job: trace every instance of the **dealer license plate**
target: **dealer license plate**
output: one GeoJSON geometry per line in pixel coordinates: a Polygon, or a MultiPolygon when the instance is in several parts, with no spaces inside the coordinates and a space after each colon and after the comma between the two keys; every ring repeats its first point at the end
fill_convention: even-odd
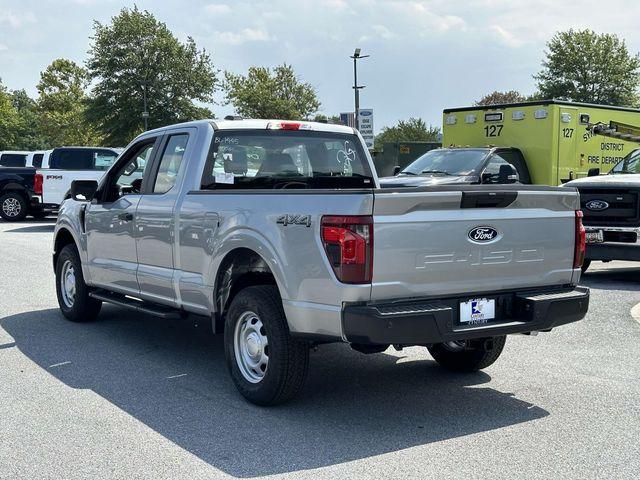
{"type": "Polygon", "coordinates": [[[477,299],[471,299],[465,302],[460,302],[460,324],[483,324],[495,318],[495,299],[479,298],[477,299]]]}
{"type": "Polygon", "coordinates": [[[596,231],[592,231],[586,232],[586,243],[602,243],[604,240],[603,236],[603,232],[602,230],[598,230],[596,231]]]}

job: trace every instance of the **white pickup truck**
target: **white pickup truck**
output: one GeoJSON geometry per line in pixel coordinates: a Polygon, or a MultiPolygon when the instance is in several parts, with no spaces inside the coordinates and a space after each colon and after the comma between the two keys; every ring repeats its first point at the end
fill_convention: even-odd
{"type": "Polygon", "coordinates": [[[36,194],[40,199],[43,210],[57,210],[60,204],[69,196],[71,185],[74,180],[100,180],[108,169],[112,165],[122,149],[95,147],[61,147],[45,151],[41,160],[41,164],[36,174],[34,188],[36,194]]]}
{"type": "Polygon", "coordinates": [[[96,319],[103,301],[161,317],[197,315],[210,319],[215,332],[224,333],[227,365],[238,390],[250,401],[262,405],[278,404],[294,396],[303,385],[309,361],[309,347],[327,342],[346,342],[359,352],[374,353],[410,345],[426,346],[436,361],[451,371],[474,371],[491,365],[502,352],[507,334],[542,332],[583,318],[589,305],[589,289],[577,286],[585,247],[578,193],[574,189],[521,185],[454,185],[382,190],[362,136],[350,127],[309,122],[254,120],[204,120],[147,131],[132,142],[100,181],[74,181],[70,200],[63,202],[54,234],[54,262],[59,306],[65,318],[80,322],[96,319]]]}

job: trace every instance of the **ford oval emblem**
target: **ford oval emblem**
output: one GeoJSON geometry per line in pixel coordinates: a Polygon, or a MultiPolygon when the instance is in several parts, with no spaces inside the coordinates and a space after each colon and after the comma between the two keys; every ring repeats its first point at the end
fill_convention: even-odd
{"type": "Polygon", "coordinates": [[[498,234],[497,230],[491,227],[487,226],[477,226],[468,231],[468,235],[469,239],[474,242],[484,243],[489,242],[497,238],[498,234]]]}
{"type": "Polygon", "coordinates": [[[587,202],[585,205],[586,208],[592,211],[601,211],[605,210],[609,208],[609,203],[603,200],[599,200],[595,199],[587,202]]]}

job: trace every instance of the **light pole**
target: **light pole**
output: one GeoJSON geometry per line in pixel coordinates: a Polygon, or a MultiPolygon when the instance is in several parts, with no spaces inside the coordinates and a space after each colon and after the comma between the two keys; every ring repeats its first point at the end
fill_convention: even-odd
{"type": "Polygon", "coordinates": [[[144,128],[146,132],[148,129],[148,123],[149,113],[147,109],[147,83],[143,81],[142,85],[143,89],[143,109],[142,116],[144,120],[144,128]]]}
{"type": "Polygon", "coordinates": [[[365,88],[365,86],[358,86],[357,77],[357,60],[360,59],[369,57],[369,55],[361,55],[361,48],[356,48],[353,55],[349,57],[353,59],[354,71],[354,87],[353,85],[355,100],[355,108],[354,117],[355,127],[357,131],[359,128],[359,90],[365,88]]]}

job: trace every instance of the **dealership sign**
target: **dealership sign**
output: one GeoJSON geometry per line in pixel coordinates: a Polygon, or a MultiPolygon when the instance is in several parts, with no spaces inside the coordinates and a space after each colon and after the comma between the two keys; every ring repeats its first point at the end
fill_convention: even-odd
{"type": "Polygon", "coordinates": [[[374,134],[373,113],[373,109],[359,109],[358,121],[359,123],[359,130],[366,144],[369,149],[373,149],[374,143],[374,134]]]}

